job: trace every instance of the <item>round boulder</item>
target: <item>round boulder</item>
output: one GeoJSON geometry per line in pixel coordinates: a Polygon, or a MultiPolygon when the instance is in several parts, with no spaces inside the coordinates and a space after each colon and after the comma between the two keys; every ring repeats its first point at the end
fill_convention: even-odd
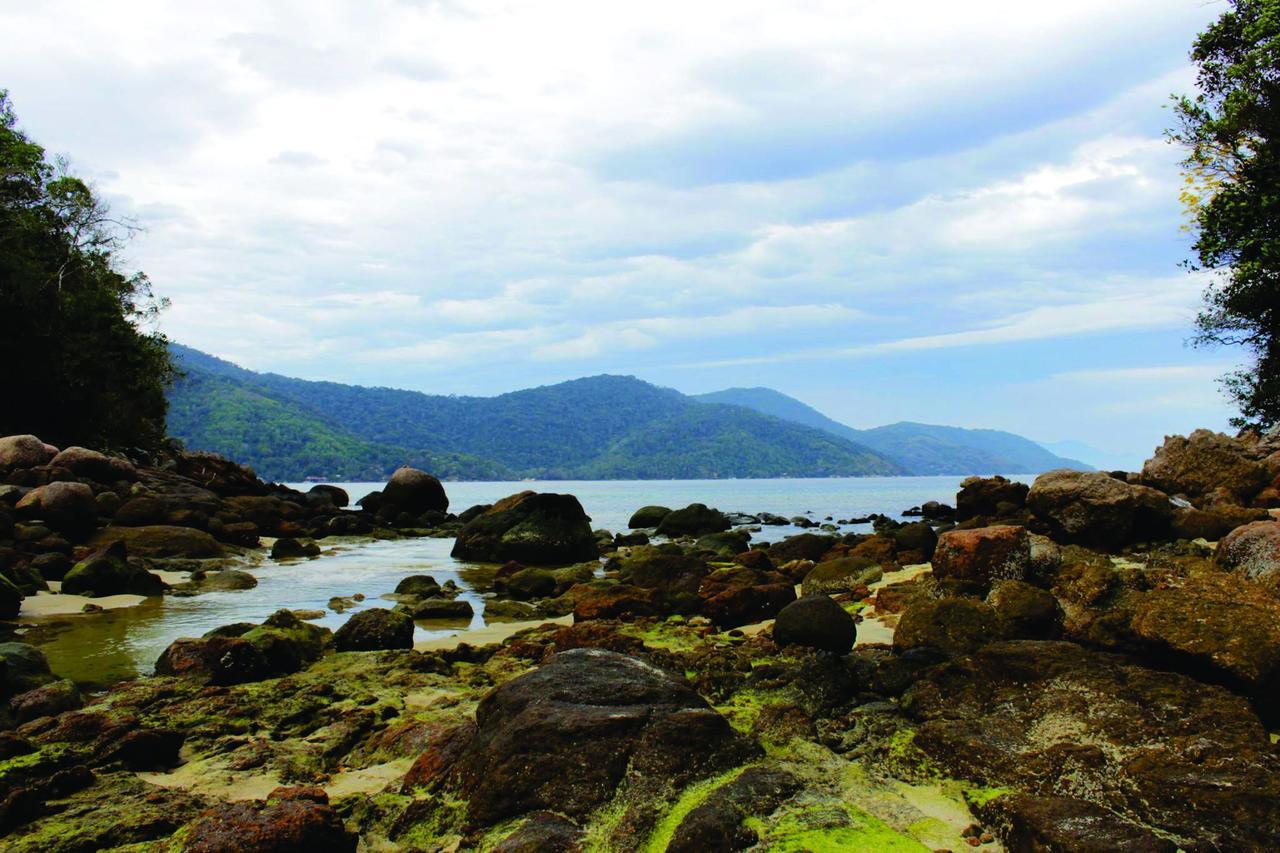
{"type": "Polygon", "coordinates": [[[513,560],[529,565],[561,565],[597,559],[599,548],[588,517],[576,497],[570,495],[525,491],[501,500],[466,524],[458,534],[451,555],[458,559],[500,563],[513,560]]]}
{"type": "Polygon", "coordinates": [[[77,476],[103,483],[112,483],[123,480],[131,482],[137,479],[136,467],[128,460],[108,455],[82,447],[72,446],[63,450],[53,457],[50,464],[67,469],[77,476]]]}
{"type": "Polygon", "coordinates": [[[802,592],[805,597],[851,592],[861,586],[868,585],[881,579],[884,572],[883,568],[872,560],[863,556],[847,556],[820,563],[812,568],[804,577],[802,583],[802,592]]]}
{"type": "Polygon", "coordinates": [[[92,529],[96,522],[97,508],[92,490],[88,485],[77,482],[55,482],[33,489],[18,501],[15,510],[22,517],[42,519],[51,527],[70,534],[85,534],[92,529]]]}
{"type": "Polygon", "coordinates": [[[779,646],[800,645],[846,655],[852,648],[856,639],[856,623],[846,610],[826,595],[813,595],[801,598],[785,606],[777,615],[773,631],[774,642],[779,646]]]}
{"type": "Polygon", "coordinates": [[[1257,521],[1234,529],[1218,543],[1214,558],[1217,565],[1225,570],[1241,570],[1249,579],[1264,581],[1280,580],[1280,522],[1268,521],[1257,521]]]}
{"type": "Polygon", "coordinates": [[[30,468],[46,464],[56,455],[57,450],[43,443],[37,436],[27,434],[0,437],[0,471],[30,468]]]}
{"type": "Polygon", "coordinates": [[[443,486],[437,478],[421,470],[409,467],[401,467],[395,471],[382,491],[382,502],[400,512],[419,514],[428,511],[447,512],[449,502],[443,486]]]}
{"type": "Polygon", "coordinates": [[[698,536],[730,530],[731,525],[728,517],[719,511],[700,503],[696,503],[668,513],[657,526],[656,533],[673,537],[688,535],[698,536]]]}
{"type": "Polygon", "coordinates": [[[438,595],[442,589],[439,584],[433,577],[426,575],[411,575],[401,579],[394,591],[398,595],[412,596],[427,598],[438,595]]]}
{"type": "Polygon", "coordinates": [[[656,528],[672,510],[666,506],[650,505],[638,509],[631,517],[628,523],[629,529],[650,528],[656,528]]]}
{"type": "Polygon", "coordinates": [[[366,651],[390,649],[411,649],[413,645],[414,624],[411,616],[402,612],[379,608],[356,612],[348,621],[335,632],[333,640],[334,648],[340,651],[366,651]]]}

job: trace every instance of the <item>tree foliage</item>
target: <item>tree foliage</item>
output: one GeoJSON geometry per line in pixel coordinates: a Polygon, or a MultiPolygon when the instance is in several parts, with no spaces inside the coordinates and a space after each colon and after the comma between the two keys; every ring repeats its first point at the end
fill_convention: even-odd
{"type": "Polygon", "coordinates": [[[64,160],[48,160],[44,150],[20,130],[7,92],[0,89],[0,357],[5,365],[4,401],[0,408],[0,435],[31,432],[55,444],[113,448],[151,448],[163,440],[166,407],[165,388],[173,374],[164,337],[147,329],[164,303],[154,298],[146,275],[124,271],[118,255],[124,243],[137,228],[115,217],[87,183],[71,174],[64,160]]]}
{"type": "Polygon", "coordinates": [[[1196,343],[1203,345],[1241,345],[1249,354],[1252,364],[1223,378],[1225,387],[1240,408],[1237,427],[1270,428],[1280,422],[1280,232],[1280,0],[1229,0],[1229,9],[1195,41],[1190,57],[1198,65],[1197,96],[1174,98],[1179,125],[1169,137],[1186,148],[1185,168],[1186,182],[1182,198],[1192,219],[1195,258],[1188,266],[1215,272],[1197,323],[1196,343]]]}

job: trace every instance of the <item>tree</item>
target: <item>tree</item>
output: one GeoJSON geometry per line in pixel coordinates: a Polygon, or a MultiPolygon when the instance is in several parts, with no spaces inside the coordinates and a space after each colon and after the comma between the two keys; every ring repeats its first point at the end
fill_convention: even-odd
{"type": "Polygon", "coordinates": [[[153,448],[165,437],[165,390],[173,375],[165,337],[149,327],[166,303],[155,299],[146,275],[124,271],[117,255],[136,227],[115,217],[87,183],[71,174],[65,160],[48,161],[43,149],[20,130],[7,90],[0,90],[0,361],[5,367],[4,399],[0,407],[0,435],[30,432],[58,445],[76,444],[106,448],[153,448]]]}
{"type": "Polygon", "coordinates": [[[1173,99],[1179,126],[1168,133],[1171,140],[1186,147],[1184,202],[1190,215],[1195,259],[1186,263],[1190,269],[1214,271],[1197,324],[1196,345],[1241,345],[1248,353],[1252,364],[1223,378],[1224,387],[1240,408],[1240,416],[1232,420],[1236,427],[1266,429],[1280,423],[1280,253],[1280,0],[1228,0],[1230,8],[1194,42],[1191,57],[1198,66],[1197,96],[1173,99]]]}

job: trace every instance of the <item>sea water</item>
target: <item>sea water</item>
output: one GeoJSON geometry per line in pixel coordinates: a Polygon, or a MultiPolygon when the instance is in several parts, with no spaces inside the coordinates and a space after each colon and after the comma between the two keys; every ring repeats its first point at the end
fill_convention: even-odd
{"type": "MultiPolygon", "coordinates": [[[[325,611],[315,623],[336,630],[356,610],[372,606],[391,607],[395,602],[384,599],[406,575],[429,574],[442,584],[452,579],[463,591],[459,597],[471,601],[477,614],[467,622],[418,622],[416,640],[456,634],[484,626],[483,597],[473,590],[476,579],[493,569],[451,558],[452,539],[401,539],[385,541],[328,538],[321,541],[325,553],[317,559],[275,563],[269,560],[245,568],[258,578],[257,588],[241,591],[212,592],[192,597],[165,596],[148,599],[141,605],[101,613],[41,618],[31,637],[44,649],[54,671],[82,683],[101,685],[151,672],[160,653],[177,637],[198,637],[213,628],[237,622],[260,622],[280,608],[325,611]],[[364,601],[341,613],[326,609],[331,598],[364,595],[364,601]]],[[[802,515],[817,522],[862,517],[876,512],[900,519],[902,511],[933,499],[952,504],[962,476],[810,479],[630,481],[446,482],[451,511],[459,512],[475,504],[486,504],[526,489],[577,495],[594,527],[625,532],[630,515],[641,506],[653,504],[679,508],[698,501],[726,512],[771,513],[789,518],[802,515]]],[[[799,531],[799,527],[765,527],[753,534],[755,542],[777,541],[799,531]]],[[[377,483],[334,483],[347,491],[353,503],[383,484],[377,483]]],[[[840,532],[865,532],[871,525],[843,525],[840,532]]],[[[303,491],[315,484],[292,484],[303,491]]]]}

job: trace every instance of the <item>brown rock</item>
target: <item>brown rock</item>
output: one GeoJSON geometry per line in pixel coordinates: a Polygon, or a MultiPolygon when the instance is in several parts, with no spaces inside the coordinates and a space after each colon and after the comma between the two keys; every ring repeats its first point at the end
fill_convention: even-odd
{"type": "Polygon", "coordinates": [[[1147,487],[1128,484],[1101,472],[1083,472],[1061,469],[1040,475],[1029,491],[1027,502],[1034,515],[1046,524],[1056,541],[1113,549],[1129,543],[1168,537],[1174,507],[1166,494],[1147,487]]]}
{"type": "Polygon", "coordinates": [[[1164,443],[1144,465],[1142,473],[1143,482],[1169,494],[1182,494],[1194,500],[1220,488],[1228,490],[1237,503],[1246,502],[1270,482],[1264,467],[1240,440],[1200,428],[1187,436],[1168,436],[1164,443]]]}
{"type": "Polygon", "coordinates": [[[939,539],[932,561],[934,575],[937,579],[954,581],[962,587],[984,593],[998,580],[1020,580],[1028,576],[1031,556],[1029,539],[1025,528],[1006,525],[963,530],[958,529],[945,532],[939,539]]]}

